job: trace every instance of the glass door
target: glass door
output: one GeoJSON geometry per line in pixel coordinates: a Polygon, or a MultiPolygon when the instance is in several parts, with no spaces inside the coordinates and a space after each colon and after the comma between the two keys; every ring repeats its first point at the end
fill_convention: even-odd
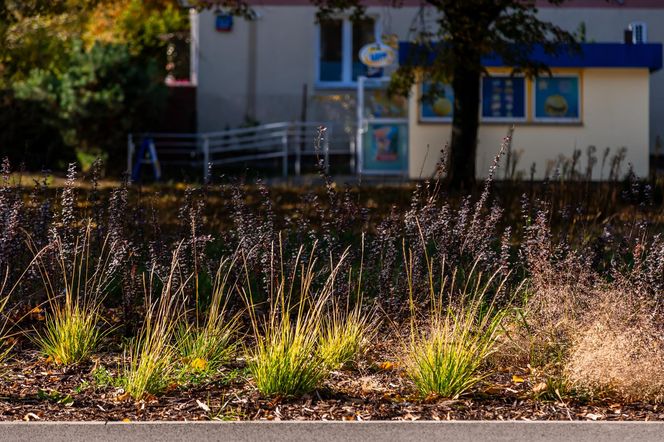
{"type": "Polygon", "coordinates": [[[408,171],[408,115],[407,98],[398,96],[388,97],[387,92],[388,78],[376,78],[358,77],[358,129],[357,138],[358,170],[360,174],[393,175],[406,175],[408,171]]]}

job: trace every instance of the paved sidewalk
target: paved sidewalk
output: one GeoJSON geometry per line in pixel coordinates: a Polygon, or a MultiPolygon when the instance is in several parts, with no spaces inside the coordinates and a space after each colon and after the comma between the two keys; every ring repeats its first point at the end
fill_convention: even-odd
{"type": "Polygon", "coordinates": [[[415,442],[438,441],[468,442],[473,441],[502,441],[525,442],[552,441],[568,442],[577,441],[636,441],[643,442],[664,440],[664,423],[624,422],[499,422],[492,421],[471,422],[452,421],[448,422],[216,422],[189,422],[106,423],[102,422],[80,423],[57,422],[53,423],[0,423],[0,441],[50,442],[103,441],[138,441],[143,442],[190,441],[194,442],[217,441],[293,441],[353,441],[364,442],[411,441],[415,442]]]}

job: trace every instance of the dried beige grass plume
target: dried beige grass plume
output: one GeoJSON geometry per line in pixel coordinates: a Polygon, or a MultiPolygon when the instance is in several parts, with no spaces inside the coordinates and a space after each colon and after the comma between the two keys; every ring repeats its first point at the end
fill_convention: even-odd
{"type": "Polygon", "coordinates": [[[635,400],[659,402],[664,399],[664,343],[662,339],[662,322],[653,302],[647,298],[636,295],[625,288],[614,288],[597,295],[601,297],[588,313],[588,320],[585,325],[579,324],[565,367],[564,374],[575,387],[593,394],[608,395],[630,401],[635,400]]]}

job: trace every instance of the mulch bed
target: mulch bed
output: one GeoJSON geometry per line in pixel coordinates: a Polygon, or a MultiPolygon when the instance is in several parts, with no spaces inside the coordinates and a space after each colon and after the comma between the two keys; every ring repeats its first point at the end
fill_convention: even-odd
{"type": "Polygon", "coordinates": [[[492,376],[471,394],[452,400],[417,398],[412,386],[399,367],[385,360],[385,349],[375,348],[356,369],[334,372],[321,388],[313,393],[297,399],[268,399],[261,396],[244,373],[241,360],[234,370],[228,369],[213,379],[185,386],[175,386],[162,395],[135,402],[115,386],[97,386],[92,371],[101,364],[111,372],[117,372],[121,354],[106,354],[85,365],[67,368],[55,366],[32,348],[16,350],[0,374],[0,420],[55,421],[240,420],[664,420],[664,409],[652,404],[637,403],[623,404],[612,401],[580,402],[573,400],[538,400],[533,397],[533,385],[526,371],[504,370],[492,376]]]}

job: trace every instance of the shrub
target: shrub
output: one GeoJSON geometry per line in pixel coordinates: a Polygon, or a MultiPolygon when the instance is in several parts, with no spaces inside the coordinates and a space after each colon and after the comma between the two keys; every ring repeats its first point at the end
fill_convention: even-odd
{"type": "Polygon", "coordinates": [[[617,253],[612,259],[610,280],[595,270],[587,258],[578,253],[538,253],[537,249],[552,247],[550,240],[540,241],[532,255],[539,256],[530,266],[529,295],[525,301],[520,319],[509,326],[510,340],[505,348],[511,357],[522,366],[528,364],[533,367],[549,381],[565,386],[564,392],[585,397],[601,396],[622,400],[661,401],[664,395],[664,343],[661,339],[664,320],[661,311],[661,301],[657,295],[661,291],[662,259],[664,250],[656,237],[651,243],[641,241],[626,264],[617,253]]]}
{"type": "Polygon", "coordinates": [[[597,294],[596,302],[588,313],[587,320],[579,324],[573,336],[563,374],[576,389],[594,396],[607,396],[629,401],[636,400],[658,402],[664,400],[664,343],[662,339],[662,318],[652,298],[635,295],[633,287],[627,288],[607,287],[597,294]]]}

